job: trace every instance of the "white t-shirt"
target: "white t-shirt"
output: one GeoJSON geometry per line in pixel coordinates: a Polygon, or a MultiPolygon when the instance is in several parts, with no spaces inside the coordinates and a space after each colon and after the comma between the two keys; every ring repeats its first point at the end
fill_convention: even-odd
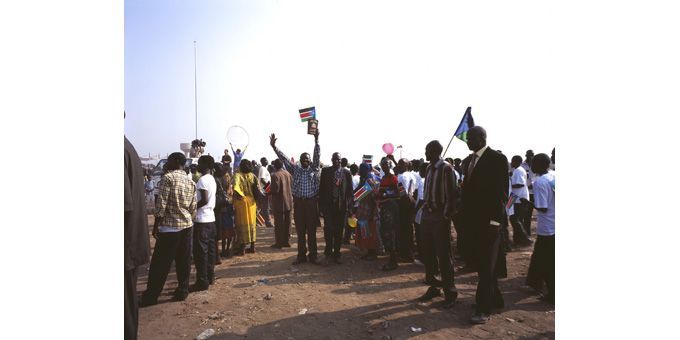
{"type": "MultiPolygon", "coordinates": [[[[514,215],[514,204],[507,208],[506,207],[506,211],[508,216],[509,217],[514,215]]],[[[509,182],[509,191],[512,192],[511,182],[510,184],[509,182]]],[[[517,203],[519,203],[518,201],[517,203]]]]}
{"type": "Polygon", "coordinates": [[[261,166],[258,175],[258,179],[265,183],[270,183],[271,181],[271,177],[269,171],[263,166],[261,166]]]}
{"type": "Polygon", "coordinates": [[[424,192],[425,182],[425,178],[421,178],[421,180],[418,184],[418,201],[424,200],[424,192]]]}
{"type": "MultiPolygon", "coordinates": [[[[535,179],[535,175],[531,169],[531,167],[525,162],[523,162],[520,166],[525,170],[527,179],[527,186],[530,185],[532,185],[535,179]]],[[[533,186],[532,189],[529,189],[529,193],[532,194],[533,192],[533,186]]]]}
{"type": "Polygon", "coordinates": [[[356,190],[360,182],[360,176],[358,175],[353,175],[352,178],[353,190],[356,190]]]}
{"type": "Polygon", "coordinates": [[[398,174],[398,179],[399,183],[401,183],[404,188],[404,189],[411,197],[416,187],[415,179],[411,173],[407,171],[399,175],[398,174]]]}
{"type": "Polygon", "coordinates": [[[511,185],[523,184],[523,187],[519,188],[511,188],[512,192],[516,195],[521,198],[529,199],[529,193],[527,185],[527,175],[525,170],[520,166],[513,170],[512,176],[510,181],[511,185]]]}
{"type": "Polygon", "coordinates": [[[548,173],[536,178],[534,182],[534,204],[536,208],[548,208],[547,212],[537,211],[537,234],[543,236],[551,236],[555,234],[555,174],[553,171],[549,171],[548,173]]]}
{"type": "Polygon", "coordinates": [[[196,188],[196,201],[199,202],[201,198],[200,190],[206,190],[208,194],[208,203],[205,205],[197,209],[196,215],[194,221],[194,222],[203,223],[215,222],[215,217],[214,212],[216,197],[216,183],[214,178],[211,174],[207,174],[200,177],[197,183],[196,188]]]}

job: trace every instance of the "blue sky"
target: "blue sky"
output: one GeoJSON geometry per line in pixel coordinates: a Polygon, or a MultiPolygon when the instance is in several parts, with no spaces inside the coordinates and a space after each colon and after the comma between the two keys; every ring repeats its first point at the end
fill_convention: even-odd
{"type": "MultiPolygon", "coordinates": [[[[381,155],[380,147],[385,141],[404,146],[404,156],[421,158],[426,142],[438,138],[445,146],[468,105],[477,123],[487,128],[490,146],[504,151],[506,155],[521,154],[528,148],[549,153],[555,143],[550,117],[560,114],[549,88],[552,49],[549,30],[536,29],[549,23],[550,16],[536,16],[521,5],[453,4],[449,2],[405,2],[218,1],[129,1],[125,1],[125,133],[142,155],[177,151],[180,142],[190,142],[194,137],[194,65],[193,40],[197,40],[198,80],[198,136],[207,142],[207,152],[219,156],[227,144],[226,131],[230,125],[241,125],[249,132],[251,141],[246,157],[275,156],[268,144],[268,135],[274,131],[279,137],[279,146],[291,157],[312,149],[313,137],[306,135],[306,124],[300,123],[296,110],[310,106],[317,106],[323,161],[328,161],[332,152],[340,151],[353,161],[359,161],[362,154],[381,155]]],[[[462,157],[470,152],[462,142],[455,140],[448,155],[462,157]]]]}

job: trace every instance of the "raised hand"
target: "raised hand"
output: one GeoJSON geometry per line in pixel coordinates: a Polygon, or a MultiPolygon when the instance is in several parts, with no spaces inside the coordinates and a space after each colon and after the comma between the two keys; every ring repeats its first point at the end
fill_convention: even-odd
{"type": "Polygon", "coordinates": [[[277,138],[276,138],[274,133],[273,132],[270,136],[270,144],[274,149],[275,145],[275,144],[277,140],[277,138]]]}
{"type": "Polygon", "coordinates": [[[319,130],[317,127],[315,134],[314,133],[315,141],[319,142],[318,141],[319,134],[319,130]]]}

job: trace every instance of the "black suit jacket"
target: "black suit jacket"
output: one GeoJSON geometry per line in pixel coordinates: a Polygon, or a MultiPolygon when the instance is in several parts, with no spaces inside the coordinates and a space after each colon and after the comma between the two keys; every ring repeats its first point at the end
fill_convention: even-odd
{"type": "Polygon", "coordinates": [[[322,212],[325,213],[329,211],[347,211],[348,207],[351,207],[353,200],[352,178],[350,172],[346,168],[344,172],[345,174],[343,184],[340,188],[338,201],[334,201],[333,196],[333,189],[335,185],[335,170],[331,167],[326,167],[321,170],[319,193],[319,207],[322,212]]]}
{"type": "Polygon", "coordinates": [[[144,184],[144,174],[140,160],[136,151],[132,145],[125,136],[124,141],[124,260],[125,270],[131,270],[148,262],[150,253],[149,233],[147,222],[146,206],[144,184]]]}
{"type": "Polygon", "coordinates": [[[507,200],[509,183],[507,159],[504,155],[488,147],[472,171],[468,176],[468,169],[472,156],[468,156],[462,163],[463,172],[465,175],[462,192],[462,211],[465,219],[469,222],[475,225],[488,225],[492,220],[502,224],[506,217],[505,204],[507,200]]]}

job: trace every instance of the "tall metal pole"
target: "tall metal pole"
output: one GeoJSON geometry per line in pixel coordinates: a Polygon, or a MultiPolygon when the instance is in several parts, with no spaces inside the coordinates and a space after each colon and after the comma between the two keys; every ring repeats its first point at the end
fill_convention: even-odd
{"type": "Polygon", "coordinates": [[[199,139],[197,137],[197,76],[196,57],[196,41],[194,41],[194,47],[195,75],[195,139],[199,139]]]}

